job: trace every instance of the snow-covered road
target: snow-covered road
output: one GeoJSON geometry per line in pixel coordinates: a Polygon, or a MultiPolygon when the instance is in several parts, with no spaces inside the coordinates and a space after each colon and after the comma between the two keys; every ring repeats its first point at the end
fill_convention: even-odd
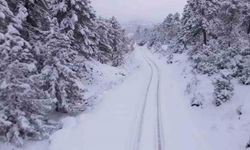
{"type": "Polygon", "coordinates": [[[122,84],[113,89],[106,92],[102,101],[92,112],[83,114],[77,117],[69,117],[64,119],[64,128],[58,131],[51,136],[49,143],[44,143],[26,148],[25,150],[113,150],[214,150],[206,143],[206,139],[196,127],[193,123],[185,96],[182,92],[185,90],[176,74],[175,70],[160,61],[144,47],[136,47],[137,54],[136,58],[141,62],[141,68],[127,78],[122,84]]]}
{"type": "Polygon", "coordinates": [[[164,148],[164,138],[162,121],[161,114],[161,103],[159,97],[160,74],[158,66],[147,56],[144,53],[144,58],[150,69],[150,76],[146,91],[145,97],[142,105],[141,111],[139,111],[138,115],[138,119],[136,120],[137,124],[137,127],[135,131],[136,135],[135,134],[136,140],[134,140],[133,150],[141,150],[139,149],[146,150],[163,150],[164,148]]]}
{"type": "Polygon", "coordinates": [[[91,113],[82,115],[77,118],[68,118],[65,128],[52,135],[49,150],[136,150],[165,150],[169,149],[174,150],[211,150],[202,135],[193,123],[186,104],[182,88],[179,84],[179,81],[173,70],[167,68],[159,61],[144,47],[137,47],[138,54],[138,58],[141,62],[141,68],[136,73],[132,75],[121,85],[114,89],[107,92],[101,104],[91,113]]]}

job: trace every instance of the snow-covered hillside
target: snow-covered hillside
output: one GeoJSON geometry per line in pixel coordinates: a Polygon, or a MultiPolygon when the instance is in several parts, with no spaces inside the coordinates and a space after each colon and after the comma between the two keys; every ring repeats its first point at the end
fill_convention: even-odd
{"type": "MultiPolygon", "coordinates": [[[[169,80],[170,77],[170,81],[174,80],[173,87],[181,93],[173,93],[176,97],[171,100],[182,99],[184,103],[189,115],[189,121],[185,121],[181,119],[180,112],[174,115],[175,119],[180,121],[180,125],[183,129],[180,134],[184,137],[188,129],[186,122],[191,121],[193,126],[198,130],[199,135],[194,135],[196,139],[196,144],[206,144],[200,149],[221,150],[246,150],[246,144],[249,140],[250,122],[250,117],[249,112],[250,108],[249,99],[250,95],[248,91],[250,90],[249,86],[242,85],[236,80],[233,81],[234,89],[234,94],[230,102],[227,103],[220,107],[214,107],[214,87],[213,83],[216,77],[213,76],[203,75],[193,71],[192,65],[188,58],[187,54],[175,54],[171,60],[171,65],[164,55],[158,53],[155,58],[160,60],[162,62],[162,66],[166,66],[165,69],[172,73],[172,77],[169,76],[165,76],[165,80],[169,80]],[[202,143],[198,142],[203,139],[202,143]]],[[[171,109],[180,109],[180,106],[172,106],[171,109]]],[[[189,143],[188,141],[185,145],[188,150],[192,148],[188,148],[189,143]]],[[[176,135],[176,131],[174,128],[171,134],[176,135]]],[[[190,139],[192,135],[188,135],[185,139],[190,139]]],[[[177,142],[176,145],[178,145],[179,141],[177,138],[177,142]]]]}
{"type": "MultiPolygon", "coordinates": [[[[5,143],[0,143],[0,150],[55,150],[66,150],[70,149],[75,150],[82,149],[83,143],[82,139],[87,133],[88,129],[86,127],[88,123],[92,118],[87,116],[93,116],[97,110],[101,108],[103,104],[109,98],[105,98],[108,91],[113,90],[122,84],[129,76],[133,75],[135,71],[139,69],[141,63],[138,55],[138,51],[136,51],[126,56],[126,61],[122,66],[118,67],[112,67],[109,65],[102,64],[98,62],[93,60],[86,63],[86,67],[89,73],[85,77],[86,80],[82,80],[81,84],[85,85],[85,89],[87,90],[85,94],[87,99],[89,99],[88,110],[81,114],[76,116],[74,114],[70,117],[66,115],[59,114],[54,114],[51,118],[58,120],[63,124],[62,129],[54,133],[49,139],[40,141],[29,141],[25,142],[23,146],[19,148],[11,144],[5,143]],[[78,145],[74,144],[79,141],[78,145]],[[88,117],[90,119],[84,119],[88,117]],[[72,147],[75,146],[76,148],[72,147]]],[[[110,105],[110,109],[106,107],[107,111],[113,112],[111,101],[110,105]]],[[[98,129],[99,123],[92,125],[92,127],[98,129]]],[[[102,118],[104,122],[101,123],[104,125],[107,116],[102,118]]],[[[90,135],[95,134],[91,131],[90,135]]],[[[117,101],[117,99],[113,99],[113,101],[117,101]]],[[[118,101],[121,102],[121,100],[118,101]]]]}

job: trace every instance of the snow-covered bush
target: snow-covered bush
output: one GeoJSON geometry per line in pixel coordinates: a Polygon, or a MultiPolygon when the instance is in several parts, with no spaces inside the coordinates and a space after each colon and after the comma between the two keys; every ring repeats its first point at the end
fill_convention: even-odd
{"type": "Polygon", "coordinates": [[[227,77],[221,76],[223,77],[220,77],[216,78],[214,82],[213,83],[215,88],[214,91],[214,95],[215,99],[214,104],[217,106],[219,106],[226,102],[230,100],[233,95],[233,92],[234,88],[229,78],[227,77]]]}
{"type": "Polygon", "coordinates": [[[243,50],[238,57],[234,58],[237,60],[236,68],[235,77],[238,77],[239,78],[241,83],[247,85],[249,85],[250,83],[250,49],[248,48],[247,48],[243,50]]]}
{"type": "Polygon", "coordinates": [[[217,72],[216,66],[215,64],[217,60],[216,59],[216,54],[212,49],[212,47],[203,45],[199,46],[194,46],[190,52],[190,57],[193,62],[193,67],[200,73],[211,75],[217,72]]]}

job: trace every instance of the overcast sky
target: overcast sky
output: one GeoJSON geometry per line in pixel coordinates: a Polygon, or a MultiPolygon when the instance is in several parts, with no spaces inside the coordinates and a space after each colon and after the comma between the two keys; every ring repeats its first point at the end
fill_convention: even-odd
{"type": "Polygon", "coordinates": [[[168,13],[173,13],[178,11],[181,12],[183,8],[186,3],[186,0],[92,0],[92,4],[94,8],[99,16],[110,17],[114,16],[118,18],[120,22],[126,22],[136,20],[141,20],[157,22],[161,21],[165,18],[168,13]]]}

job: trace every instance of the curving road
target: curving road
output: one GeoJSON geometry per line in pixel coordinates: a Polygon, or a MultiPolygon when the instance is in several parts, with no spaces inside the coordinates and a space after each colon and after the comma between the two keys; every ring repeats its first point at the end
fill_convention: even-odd
{"type": "MultiPolygon", "coordinates": [[[[100,150],[188,150],[215,150],[206,142],[206,137],[202,134],[202,130],[197,129],[192,120],[188,107],[185,103],[186,99],[183,93],[184,89],[179,76],[176,76],[176,69],[168,67],[152,55],[146,47],[137,47],[135,58],[140,64],[140,69],[128,77],[122,84],[111,90],[106,92],[103,100],[93,112],[83,114],[76,117],[68,117],[63,120],[64,124],[64,128],[51,136],[49,141],[44,141],[34,145],[30,145],[24,148],[24,150],[100,150]]],[[[10,147],[0,147],[0,150],[12,150],[10,147]]]]}

